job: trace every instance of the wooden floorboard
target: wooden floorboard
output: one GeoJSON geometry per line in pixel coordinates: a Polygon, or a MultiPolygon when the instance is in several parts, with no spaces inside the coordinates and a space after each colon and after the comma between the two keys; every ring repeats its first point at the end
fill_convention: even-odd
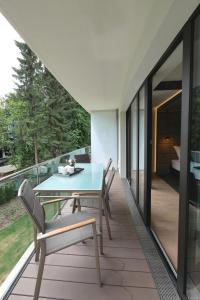
{"type": "MultiPolygon", "coordinates": [[[[146,272],[150,272],[149,269],[148,265],[145,259],[141,260],[135,259],[116,258],[100,257],[101,269],[110,270],[141,271],[146,272]]],[[[96,268],[95,262],[95,258],[91,256],[92,257],[86,256],[62,255],[58,254],[57,254],[52,254],[51,256],[47,257],[46,262],[47,265],[54,265],[63,267],[67,267],[88,268],[96,268]]]]}
{"type": "MultiPolygon", "coordinates": [[[[40,294],[40,299],[47,300],[47,299],[68,300],[129,300],[160,300],[150,270],[135,230],[132,224],[131,219],[125,199],[120,178],[116,175],[110,194],[110,199],[112,215],[112,219],[110,222],[113,240],[109,240],[105,221],[103,219],[104,248],[104,256],[100,256],[100,262],[102,275],[103,287],[99,287],[96,282],[96,273],[93,240],[88,240],[85,245],[81,243],[60,251],[47,257],[46,260],[42,283],[40,294]]],[[[9,300],[28,300],[32,299],[37,275],[38,264],[36,264],[33,258],[25,270],[9,298],[9,300]]],[[[71,208],[69,202],[64,208],[62,213],[67,214],[71,212],[71,208]]],[[[91,209],[89,213],[98,218],[98,212],[91,209]]]]}

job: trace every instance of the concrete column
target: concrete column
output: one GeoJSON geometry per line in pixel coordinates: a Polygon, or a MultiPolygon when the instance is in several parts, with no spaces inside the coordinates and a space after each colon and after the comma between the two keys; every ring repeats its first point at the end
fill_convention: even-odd
{"type": "Polygon", "coordinates": [[[126,112],[122,111],[120,112],[119,113],[118,132],[118,141],[119,157],[118,162],[119,172],[121,177],[124,178],[126,177],[126,112]]]}
{"type": "Polygon", "coordinates": [[[110,156],[113,160],[113,166],[117,168],[118,166],[118,117],[117,110],[107,110],[103,111],[92,111],[91,114],[91,158],[93,163],[102,163],[106,165],[110,156]]]}

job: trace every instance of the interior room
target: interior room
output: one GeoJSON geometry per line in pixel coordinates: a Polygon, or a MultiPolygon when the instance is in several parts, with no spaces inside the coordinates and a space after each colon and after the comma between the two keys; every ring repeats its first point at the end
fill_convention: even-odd
{"type": "Polygon", "coordinates": [[[180,160],[181,147],[180,145],[181,129],[181,103],[182,81],[182,42],[155,74],[152,80],[152,169],[151,192],[151,229],[166,258],[176,274],[177,264],[178,242],[179,197],[180,160]]]}

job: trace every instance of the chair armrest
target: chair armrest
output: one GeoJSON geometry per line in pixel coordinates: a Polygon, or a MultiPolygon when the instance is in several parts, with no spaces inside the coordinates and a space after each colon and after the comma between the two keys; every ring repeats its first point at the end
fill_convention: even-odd
{"type": "Polygon", "coordinates": [[[79,192],[81,193],[77,192],[73,192],[75,193],[72,193],[72,197],[77,196],[93,195],[95,196],[99,194],[96,192],[91,193],[87,192],[79,192]]]}
{"type": "MultiPolygon", "coordinates": [[[[71,196],[63,196],[62,198],[58,198],[42,202],[41,201],[41,205],[51,204],[54,203],[67,200],[74,198],[71,196]]],[[[40,198],[52,198],[52,196],[39,196],[41,197],[37,197],[40,198]]],[[[53,197],[55,197],[54,195],[53,197]]]]}
{"type": "Polygon", "coordinates": [[[77,229],[85,226],[94,224],[96,223],[96,219],[94,218],[93,218],[74,224],[70,225],[57,229],[56,229],[44,234],[40,233],[38,234],[37,239],[38,241],[41,240],[48,238],[64,233],[71,231],[75,229],[77,229]]]}
{"type": "Polygon", "coordinates": [[[81,198],[79,199],[84,198],[82,199],[87,198],[93,198],[91,199],[102,197],[97,193],[89,193],[85,192],[87,193],[73,193],[71,197],[74,198],[81,198]]]}

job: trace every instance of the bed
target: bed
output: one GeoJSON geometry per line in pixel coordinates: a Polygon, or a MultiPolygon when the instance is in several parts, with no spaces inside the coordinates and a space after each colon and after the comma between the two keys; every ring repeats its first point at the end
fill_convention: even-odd
{"type": "Polygon", "coordinates": [[[176,171],[180,172],[180,160],[171,160],[171,165],[172,169],[176,170],[176,171]]]}
{"type": "Polygon", "coordinates": [[[177,157],[177,159],[175,159],[171,160],[171,165],[172,169],[176,170],[176,171],[180,172],[180,146],[173,146],[174,149],[176,153],[177,157]]]}
{"type": "MultiPolygon", "coordinates": [[[[190,171],[192,173],[193,173],[195,179],[200,180],[200,151],[191,151],[190,171]]],[[[175,159],[171,160],[171,165],[172,169],[178,172],[180,172],[180,146],[173,146],[174,149],[177,155],[177,158],[179,159],[175,159]]]]}

